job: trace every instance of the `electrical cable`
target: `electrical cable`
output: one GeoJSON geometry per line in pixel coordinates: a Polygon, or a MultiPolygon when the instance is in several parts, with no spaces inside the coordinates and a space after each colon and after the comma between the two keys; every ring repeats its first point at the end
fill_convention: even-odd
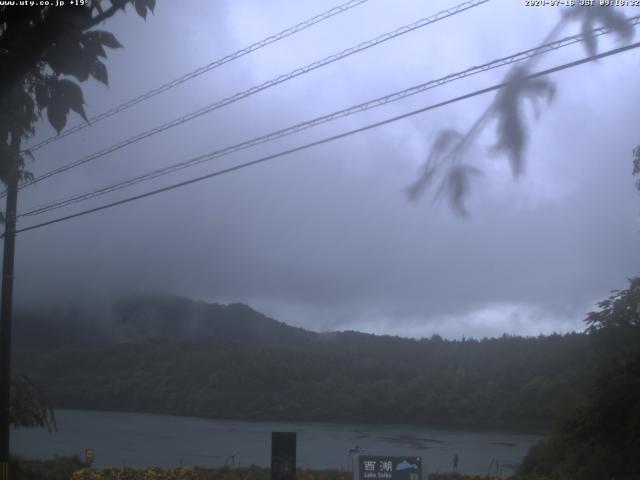
{"type": "MultiPolygon", "coordinates": [[[[327,143],[382,126],[422,113],[477,96],[498,90],[507,86],[511,82],[504,82],[447,100],[364,126],[270,155],[194,178],[127,198],[33,225],[17,229],[16,234],[36,229],[103,210],[192,184],[239,170],[327,143]]],[[[530,80],[564,70],[640,47],[640,42],[635,43],[597,54],[524,76],[521,80],[530,80]]]]}
{"type": "MultiPolygon", "coordinates": [[[[542,54],[578,43],[584,40],[585,35],[600,36],[611,33],[612,29],[601,27],[584,34],[574,35],[480,65],[427,82],[381,97],[304,122],[279,130],[175,164],[91,191],[73,195],[37,206],[32,207],[18,214],[18,218],[37,215],[131,186],[141,182],[156,178],[255,146],[298,133],[307,129],[409,97],[416,94],[460,79],[531,58],[542,54]]],[[[635,26],[640,22],[640,15],[629,19],[630,23],[635,26]]]]}

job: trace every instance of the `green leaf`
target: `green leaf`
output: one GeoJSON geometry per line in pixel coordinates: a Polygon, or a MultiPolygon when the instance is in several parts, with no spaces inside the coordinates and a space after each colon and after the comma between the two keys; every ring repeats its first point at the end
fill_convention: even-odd
{"type": "Polygon", "coordinates": [[[82,41],[84,45],[86,54],[91,57],[95,58],[99,57],[106,58],[106,52],[101,41],[101,36],[99,31],[91,31],[85,33],[83,37],[82,41]]]}
{"type": "Polygon", "coordinates": [[[89,72],[92,62],[85,53],[83,40],[85,36],[80,32],[72,28],[66,30],[45,53],[44,59],[56,74],[62,74],[75,76],[79,81],[85,81],[89,76],[89,72]]]}
{"type": "Polygon", "coordinates": [[[571,19],[575,19],[581,22],[581,32],[584,36],[583,44],[588,54],[594,56],[597,52],[597,38],[592,31],[597,25],[601,25],[615,32],[620,41],[628,41],[632,39],[634,35],[634,30],[632,25],[624,14],[617,10],[606,6],[595,6],[587,8],[577,5],[572,8],[565,10],[564,17],[571,19]]]}
{"type": "Polygon", "coordinates": [[[45,59],[56,74],[62,74],[76,77],[80,81],[86,81],[89,77],[92,64],[95,59],[95,55],[90,56],[83,46],[81,38],[75,39],[67,39],[61,42],[47,51],[45,59]]]}
{"type": "Polygon", "coordinates": [[[79,85],[69,80],[59,80],[57,88],[57,94],[62,95],[67,102],[70,109],[82,116],[85,121],[88,121],[83,105],[84,105],[84,101],[82,91],[79,85]]]}
{"type": "Polygon", "coordinates": [[[416,182],[409,187],[407,191],[408,195],[411,200],[416,200],[432,182],[446,160],[450,160],[450,154],[456,143],[461,141],[462,135],[457,131],[450,129],[446,129],[439,132],[434,142],[426,162],[422,165],[422,173],[416,182]]]}
{"type": "Polygon", "coordinates": [[[51,81],[51,97],[47,109],[47,116],[52,126],[59,132],[63,130],[66,124],[69,111],[72,110],[81,115],[84,120],[88,121],[83,105],[84,101],[82,91],[79,85],[69,80],[64,79],[51,81]]]}
{"type": "Polygon", "coordinates": [[[467,217],[468,213],[464,205],[464,201],[468,196],[471,181],[470,179],[472,175],[478,175],[482,172],[474,167],[466,165],[454,165],[449,168],[445,175],[440,189],[439,194],[446,193],[447,194],[451,205],[456,213],[463,217],[467,217]]]}
{"type": "Polygon", "coordinates": [[[123,48],[123,46],[116,38],[112,33],[104,31],[93,31],[91,32],[100,43],[105,46],[112,49],[123,48]]]}
{"type": "Polygon", "coordinates": [[[544,79],[526,79],[528,73],[525,68],[517,67],[507,77],[507,85],[498,92],[494,104],[498,121],[497,130],[498,142],[492,149],[497,152],[505,152],[508,156],[514,177],[518,177],[524,170],[524,151],[527,144],[527,135],[523,109],[523,99],[528,98],[534,103],[538,97],[546,97],[547,101],[551,101],[555,90],[552,83],[544,79]]]}
{"type": "Polygon", "coordinates": [[[61,96],[53,96],[47,107],[47,117],[50,123],[59,134],[62,131],[66,125],[67,115],[69,111],[69,106],[61,96]]]}
{"type": "Polygon", "coordinates": [[[101,82],[108,87],[108,73],[105,64],[98,60],[96,60],[93,66],[91,71],[91,75],[97,80],[101,82]]]}
{"type": "Polygon", "coordinates": [[[156,5],[156,0],[147,0],[147,5],[148,9],[153,13],[156,5]]]}
{"type": "Polygon", "coordinates": [[[142,18],[146,19],[147,11],[147,7],[145,3],[145,0],[134,0],[134,6],[136,10],[136,11],[142,18]]]}

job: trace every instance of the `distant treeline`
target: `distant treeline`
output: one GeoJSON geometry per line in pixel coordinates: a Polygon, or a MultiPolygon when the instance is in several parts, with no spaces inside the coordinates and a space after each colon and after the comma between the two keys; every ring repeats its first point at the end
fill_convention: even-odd
{"type": "Polygon", "coordinates": [[[223,306],[170,297],[140,298],[117,303],[97,320],[86,310],[56,310],[52,313],[24,312],[17,322],[16,373],[24,373],[42,387],[55,407],[174,414],[217,418],[409,423],[482,428],[552,430],[550,437],[530,450],[518,472],[518,478],[529,480],[579,478],[589,480],[640,479],[640,277],[634,277],[626,290],[616,291],[585,318],[589,333],[526,338],[505,336],[495,339],[448,341],[436,336],[421,340],[347,332],[322,334],[295,328],[269,318],[242,304],[223,306]]]}
{"type": "MultiPolygon", "coordinates": [[[[53,405],[59,408],[94,409],[242,419],[389,422],[487,428],[505,428],[547,430],[576,406],[584,403],[587,386],[593,381],[594,361],[586,334],[555,335],[535,338],[503,337],[497,339],[448,341],[436,336],[429,339],[415,340],[350,332],[320,334],[286,326],[241,305],[227,307],[211,306],[216,311],[227,308],[226,317],[212,318],[200,341],[180,337],[178,342],[160,336],[135,343],[120,343],[88,348],[69,346],[52,349],[24,350],[16,352],[16,370],[25,373],[44,390],[53,405]]],[[[130,303],[125,324],[136,331],[136,312],[144,324],[153,323],[154,312],[161,312],[166,301],[175,307],[176,300],[144,300],[145,306],[130,303]]],[[[173,324],[165,317],[155,325],[181,325],[180,311],[173,308],[173,324]]],[[[206,318],[206,307],[199,305],[206,318]]]]}

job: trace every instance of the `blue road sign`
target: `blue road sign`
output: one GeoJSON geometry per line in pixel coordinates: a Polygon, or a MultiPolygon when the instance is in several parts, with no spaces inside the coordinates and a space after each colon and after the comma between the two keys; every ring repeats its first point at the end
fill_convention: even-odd
{"type": "Polygon", "coordinates": [[[358,468],[357,477],[354,473],[354,479],[361,480],[422,480],[422,466],[421,457],[401,456],[365,455],[358,456],[358,468]]]}

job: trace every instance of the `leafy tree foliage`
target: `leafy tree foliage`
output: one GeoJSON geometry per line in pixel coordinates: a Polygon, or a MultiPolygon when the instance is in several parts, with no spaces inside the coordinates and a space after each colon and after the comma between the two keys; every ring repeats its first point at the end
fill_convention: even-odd
{"type": "MultiPolygon", "coordinates": [[[[430,339],[414,340],[349,332],[330,334],[277,336],[263,329],[263,336],[275,339],[263,342],[249,340],[241,333],[233,340],[227,336],[202,342],[175,342],[160,340],[95,348],[65,348],[53,351],[17,353],[17,366],[31,373],[56,407],[157,413],[223,418],[338,421],[393,422],[505,428],[547,429],[567,412],[567,407],[584,401],[584,391],[592,377],[588,366],[590,353],[586,336],[581,334],[533,338],[503,337],[498,339],[450,341],[435,336],[430,339]]],[[[249,330],[244,322],[236,322],[239,330],[249,330]]]]}
{"type": "MultiPolygon", "coordinates": [[[[7,183],[11,180],[28,181],[33,177],[25,170],[24,153],[20,148],[20,141],[35,134],[35,124],[45,111],[52,126],[59,132],[65,127],[71,110],[87,121],[84,98],[80,84],[91,77],[107,85],[108,75],[106,66],[102,60],[106,58],[106,48],[118,48],[122,47],[113,34],[106,31],[92,29],[132,2],[139,15],[146,17],[147,10],[153,10],[156,0],[111,0],[107,2],[92,0],[81,5],[64,8],[52,6],[0,6],[0,137],[0,181],[7,183]]],[[[10,396],[10,421],[14,426],[55,428],[55,419],[41,390],[24,375],[12,377],[10,396]]],[[[0,212],[0,221],[5,219],[0,212]]]]}
{"type": "Polygon", "coordinates": [[[595,344],[603,358],[607,367],[611,364],[615,366],[625,364],[640,351],[640,276],[629,280],[629,288],[622,290],[614,290],[610,297],[598,303],[599,311],[589,313],[585,320],[588,326],[587,330],[592,336],[595,344]]]}
{"type": "Polygon", "coordinates": [[[108,85],[108,71],[103,61],[107,55],[105,50],[122,47],[113,34],[106,31],[92,29],[132,2],[138,14],[144,17],[155,7],[155,0],[112,0],[108,2],[94,0],[71,8],[61,8],[53,6],[32,6],[28,7],[0,6],[0,69],[3,73],[0,79],[0,179],[6,183],[8,176],[17,170],[22,181],[27,181],[32,177],[25,171],[23,155],[16,146],[16,140],[27,138],[34,134],[35,124],[45,111],[50,124],[59,132],[66,126],[68,116],[71,110],[87,121],[84,97],[79,83],[92,78],[108,85]]]}
{"type": "Polygon", "coordinates": [[[50,432],[57,429],[54,412],[49,405],[45,395],[26,375],[17,375],[12,378],[11,387],[10,416],[10,424],[16,428],[30,428],[37,427],[46,428],[50,432]]]}
{"type": "Polygon", "coordinates": [[[630,280],[629,288],[615,292],[607,299],[599,303],[600,310],[589,314],[586,320],[594,349],[598,352],[599,367],[596,379],[590,389],[588,402],[566,419],[550,439],[531,450],[525,460],[521,473],[525,476],[545,475],[551,478],[581,478],[585,479],[638,478],[640,474],[640,363],[640,276],[630,280]]]}
{"type": "Polygon", "coordinates": [[[584,41],[584,45],[586,52],[590,55],[595,55],[597,52],[597,38],[593,33],[593,29],[602,26],[609,28],[616,32],[619,38],[624,41],[630,41],[633,37],[633,26],[626,20],[625,15],[615,9],[607,8],[607,6],[597,6],[585,8],[578,5],[565,10],[563,15],[566,19],[579,21],[581,25],[581,33],[585,36],[584,41]]]}
{"type": "Polygon", "coordinates": [[[523,156],[526,139],[525,127],[523,119],[522,106],[523,101],[528,98],[534,103],[538,96],[547,96],[547,100],[551,101],[555,92],[553,84],[546,79],[542,78],[527,80],[526,77],[529,73],[526,68],[517,67],[508,75],[507,84],[496,96],[495,105],[497,116],[497,129],[498,139],[494,150],[506,152],[509,158],[513,174],[516,178],[522,173],[524,166],[523,156]]]}

